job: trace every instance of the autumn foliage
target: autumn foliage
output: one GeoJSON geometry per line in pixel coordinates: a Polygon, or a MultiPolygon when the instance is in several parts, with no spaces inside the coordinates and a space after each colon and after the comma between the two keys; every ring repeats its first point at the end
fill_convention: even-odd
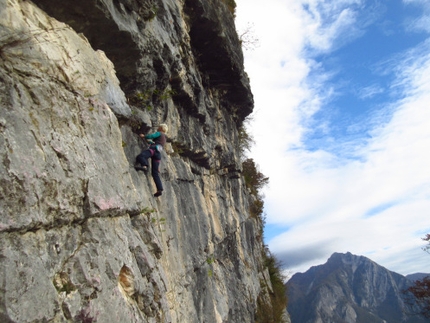
{"type": "MultiPolygon", "coordinates": [[[[414,285],[408,288],[405,292],[411,294],[421,309],[421,314],[425,317],[430,319],[430,275],[420,280],[415,281],[414,285]]],[[[427,234],[423,240],[429,242],[429,244],[425,247],[423,249],[428,252],[430,250],[430,234],[427,234]]]]}

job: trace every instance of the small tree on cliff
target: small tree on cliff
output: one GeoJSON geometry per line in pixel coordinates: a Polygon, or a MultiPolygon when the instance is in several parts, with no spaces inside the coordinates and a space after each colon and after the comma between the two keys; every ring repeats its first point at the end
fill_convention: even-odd
{"type": "Polygon", "coordinates": [[[243,49],[248,50],[253,50],[258,47],[259,47],[259,39],[255,36],[254,29],[254,24],[252,23],[248,23],[245,29],[239,33],[239,40],[241,44],[243,49]]]}

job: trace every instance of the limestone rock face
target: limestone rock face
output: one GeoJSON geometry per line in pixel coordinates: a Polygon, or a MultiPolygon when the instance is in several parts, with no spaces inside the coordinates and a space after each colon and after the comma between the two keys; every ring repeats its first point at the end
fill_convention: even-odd
{"type": "Polygon", "coordinates": [[[232,15],[223,1],[207,0],[60,0],[0,0],[0,322],[253,322],[257,298],[271,282],[263,281],[261,222],[249,215],[250,198],[240,174],[238,126],[253,109],[253,102],[232,15]],[[151,176],[134,170],[135,157],[145,146],[138,134],[152,131],[161,122],[169,125],[168,144],[162,155],[161,177],[164,185],[163,196],[153,198],[155,189],[151,176]]]}

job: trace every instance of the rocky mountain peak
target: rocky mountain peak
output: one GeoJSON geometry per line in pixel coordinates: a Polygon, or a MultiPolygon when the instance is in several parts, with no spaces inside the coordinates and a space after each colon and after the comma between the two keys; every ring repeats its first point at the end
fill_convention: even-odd
{"type": "Polygon", "coordinates": [[[407,307],[402,291],[409,286],[410,280],[379,265],[366,257],[353,255],[349,253],[334,253],[325,264],[313,267],[306,272],[295,274],[287,283],[289,298],[288,310],[291,316],[292,322],[345,322],[368,323],[374,322],[407,323],[420,323],[426,320],[416,315],[416,309],[407,307]]]}
{"type": "Polygon", "coordinates": [[[367,258],[362,256],[356,256],[349,252],[345,253],[333,253],[328,260],[326,265],[337,269],[342,268],[345,270],[351,270],[353,275],[359,267],[364,266],[378,266],[374,262],[367,258]]]}

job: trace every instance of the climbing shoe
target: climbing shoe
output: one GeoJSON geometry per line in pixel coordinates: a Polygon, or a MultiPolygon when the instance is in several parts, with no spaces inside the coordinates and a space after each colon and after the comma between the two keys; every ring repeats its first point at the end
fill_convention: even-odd
{"type": "Polygon", "coordinates": [[[135,166],[136,171],[142,171],[146,172],[148,170],[147,166],[135,166]]]}
{"type": "Polygon", "coordinates": [[[157,191],[154,195],[154,197],[157,197],[162,195],[162,191],[157,191]]]}

